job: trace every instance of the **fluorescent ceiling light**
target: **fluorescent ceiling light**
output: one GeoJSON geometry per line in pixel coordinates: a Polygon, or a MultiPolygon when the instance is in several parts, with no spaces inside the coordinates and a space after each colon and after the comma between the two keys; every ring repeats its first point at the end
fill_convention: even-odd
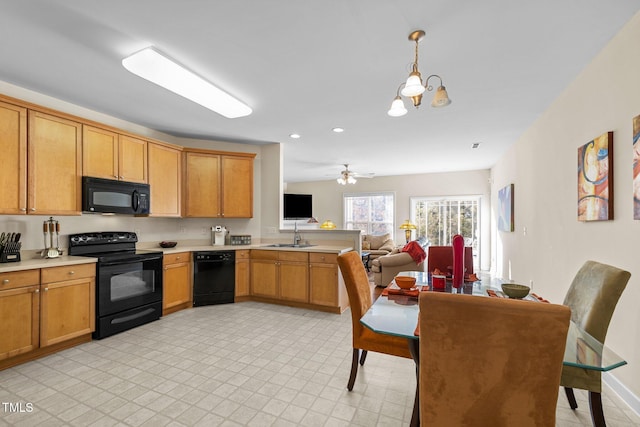
{"type": "Polygon", "coordinates": [[[228,118],[236,118],[246,116],[252,113],[251,108],[210,83],[164,56],[150,46],[122,60],[123,66],[129,71],[147,80],[186,98],[228,118]]]}

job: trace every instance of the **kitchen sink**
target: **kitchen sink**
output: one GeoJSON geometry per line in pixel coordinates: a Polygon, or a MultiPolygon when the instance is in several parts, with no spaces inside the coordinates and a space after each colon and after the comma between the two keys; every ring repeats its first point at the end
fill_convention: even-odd
{"type": "Polygon", "coordinates": [[[305,248],[314,246],[316,245],[306,244],[289,244],[279,243],[277,244],[273,244],[265,246],[268,247],[272,247],[277,248],[281,247],[286,248],[305,248]]]}

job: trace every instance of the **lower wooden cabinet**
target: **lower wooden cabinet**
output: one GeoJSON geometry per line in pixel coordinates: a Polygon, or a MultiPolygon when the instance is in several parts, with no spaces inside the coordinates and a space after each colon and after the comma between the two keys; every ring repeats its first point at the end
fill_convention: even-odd
{"type": "Polygon", "coordinates": [[[41,270],[41,293],[40,340],[40,346],[44,347],[84,335],[89,334],[95,330],[95,264],[90,264],[45,268],[41,270]]]}
{"type": "Polygon", "coordinates": [[[304,252],[294,251],[250,250],[250,257],[250,296],[254,299],[338,313],[343,312],[349,305],[345,285],[337,263],[337,253],[304,252]]]}
{"type": "Polygon", "coordinates": [[[0,361],[15,356],[32,351],[38,348],[39,344],[40,289],[40,271],[36,269],[0,274],[0,361]]]}
{"type": "Polygon", "coordinates": [[[235,301],[246,300],[250,293],[250,250],[236,250],[235,273],[235,301]]]}
{"type": "Polygon", "coordinates": [[[0,273],[0,369],[11,366],[46,355],[77,344],[91,340],[91,334],[95,329],[95,263],[73,265],[0,273]]]}
{"type": "Polygon", "coordinates": [[[180,252],[182,253],[166,254],[163,258],[163,316],[185,308],[191,307],[192,303],[191,259],[191,252],[180,252]]]}

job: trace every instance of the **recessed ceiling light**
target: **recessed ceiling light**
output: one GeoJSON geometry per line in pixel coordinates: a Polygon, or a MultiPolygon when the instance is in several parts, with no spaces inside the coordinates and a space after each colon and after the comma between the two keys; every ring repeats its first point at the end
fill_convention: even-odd
{"type": "Polygon", "coordinates": [[[336,133],[340,133],[344,132],[344,129],[340,127],[336,127],[332,128],[332,131],[336,133]]]}
{"type": "Polygon", "coordinates": [[[228,118],[236,118],[246,116],[252,113],[252,109],[248,106],[172,60],[161,54],[152,47],[148,47],[122,60],[122,65],[129,71],[149,81],[188,99],[228,118]]]}
{"type": "Polygon", "coordinates": [[[302,136],[296,133],[293,133],[289,135],[291,139],[292,138],[294,139],[298,139],[302,136]]]}

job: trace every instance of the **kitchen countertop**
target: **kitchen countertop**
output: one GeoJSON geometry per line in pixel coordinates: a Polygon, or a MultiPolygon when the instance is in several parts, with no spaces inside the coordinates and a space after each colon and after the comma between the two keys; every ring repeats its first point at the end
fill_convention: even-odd
{"type": "MultiPolygon", "coordinates": [[[[323,245],[319,244],[306,247],[270,247],[273,243],[268,243],[245,245],[204,245],[192,244],[178,245],[172,248],[160,248],[157,243],[148,243],[142,242],[138,244],[138,249],[162,251],[164,254],[168,254],[186,252],[209,251],[249,250],[254,249],[280,251],[312,252],[331,253],[340,254],[352,250],[352,247],[340,245],[323,245]]],[[[55,258],[44,259],[39,257],[35,258],[25,258],[30,255],[30,251],[26,251],[22,254],[23,258],[21,262],[0,263],[0,273],[24,270],[45,268],[79,264],[96,263],[98,258],[79,256],[62,256],[55,258]]]]}
{"type": "Polygon", "coordinates": [[[306,247],[269,247],[274,243],[265,243],[263,244],[239,245],[187,245],[181,246],[179,243],[176,247],[170,248],[162,248],[157,245],[150,247],[145,247],[141,246],[140,249],[159,250],[166,254],[185,252],[208,251],[250,250],[255,249],[266,250],[285,251],[308,252],[334,253],[338,254],[352,250],[352,247],[329,245],[314,245],[306,247]]]}
{"type": "Polygon", "coordinates": [[[97,263],[97,258],[78,256],[62,256],[55,258],[47,258],[49,259],[38,258],[24,259],[19,262],[0,263],[0,273],[24,270],[63,266],[70,265],[93,263],[97,263]]]}

